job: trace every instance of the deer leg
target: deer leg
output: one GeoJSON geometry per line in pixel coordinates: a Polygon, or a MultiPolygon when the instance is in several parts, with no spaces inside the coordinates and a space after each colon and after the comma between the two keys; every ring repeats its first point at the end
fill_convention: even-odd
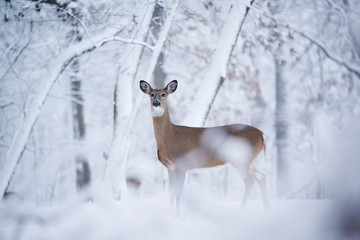
{"type": "Polygon", "coordinates": [[[254,178],[250,175],[249,175],[244,178],[245,188],[245,192],[241,203],[241,207],[244,209],[245,208],[247,203],[252,189],[255,181],[254,182],[254,178]]]}
{"type": "Polygon", "coordinates": [[[176,216],[179,216],[180,204],[181,196],[183,189],[185,177],[185,173],[183,172],[176,172],[176,177],[175,194],[175,198],[176,202],[175,209],[176,216]]]}
{"type": "Polygon", "coordinates": [[[169,179],[169,187],[170,203],[170,208],[173,212],[174,211],[175,203],[175,183],[176,179],[174,171],[172,171],[168,169],[169,179]]]}
{"type": "Polygon", "coordinates": [[[185,174],[184,172],[176,171],[170,171],[169,169],[169,181],[170,201],[170,205],[171,207],[174,211],[176,216],[179,216],[180,204],[181,196],[183,188],[185,178],[185,174]]]}
{"type": "Polygon", "coordinates": [[[255,179],[259,186],[261,191],[264,208],[266,210],[270,210],[270,206],[268,197],[267,193],[266,182],[266,178],[265,174],[262,173],[256,170],[255,171],[255,179]]]}

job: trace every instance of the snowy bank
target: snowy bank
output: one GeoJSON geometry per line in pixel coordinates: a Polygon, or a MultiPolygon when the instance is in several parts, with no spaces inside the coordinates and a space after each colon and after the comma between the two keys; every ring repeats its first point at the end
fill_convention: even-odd
{"type": "Polygon", "coordinates": [[[238,202],[232,201],[204,201],[195,203],[184,201],[181,212],[181,216],[177,218],[172,216],[168,208],[168,202],[166,198],[156,198],[158,199],[136,200],[122,202],[110,200],[91,203],[73,203],[55,207],[37,207],[27,204],[17,205],[13,202],[5,202],[0,205],[0,239],[89,239],[206,239],[307,239],[337,239],[336,231],[331,227],[333,223],[326,220],[333,209],[334,201],[328,200],[273,200],[271,212],[264,212],[260,201],[251,201],[246,211],[241,211],[238,202]]]}

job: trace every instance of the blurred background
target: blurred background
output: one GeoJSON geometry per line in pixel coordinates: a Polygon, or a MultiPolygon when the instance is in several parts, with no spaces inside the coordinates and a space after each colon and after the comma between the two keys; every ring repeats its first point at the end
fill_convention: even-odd
{"type": "MultiPolygon", "coordinates": [[[[336,198],[359,199],[359,171],[360,93],[360,2],[356,0],[275,0],[201,0],[197,1],[147,0],[131,1],[49,0],[28,1],[4,0],[0,4],[0,196],[12,195],[41,207],[63,202],[83,191],[92,199],[97,192],[109,194],[120,200],[124,185],[138,199],[156,198],[167,193],[167,171],[157,159],[149,101],[139,89],[139,80],[144,79],[159,89],[175,78],[179,83],[177,91],[168,98],[172,123],[181,125],[209,127],[234,123],[243,123],[255,126],[264,132],[267,145],[266,159],[258,166],[267,176],[270,199],[331,199],[336,198]],[[103,189],[104,182],[108,182],[111,187],[103,189]]],[[[240,200],[243,193],[243,182],[232,168],[227,167],[212,171],[195,171],[187,174],[186,193],[222,200],[240,200]]],[[[360,230],[347,224],[344,231],[360,230]]],[[[258,192],[254,191],[251,199],[259,199],[258,192]]],[[[360,221],[358,214],[348,222],[360,221]]]]}

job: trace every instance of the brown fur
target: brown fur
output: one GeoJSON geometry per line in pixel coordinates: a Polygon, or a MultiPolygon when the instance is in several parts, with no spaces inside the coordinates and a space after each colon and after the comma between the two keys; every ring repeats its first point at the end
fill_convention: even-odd
{"type": "Polygon", "coordinates": [[[243,139],[249,143],[252,147],[253,152],[251,161],[255,160],[255,158],[265,147],[265,145],[262,131],[249,125],[239,124],[209,128],[198,128],[183,126],[172,124],[169,117],[169,113],[167,108],[166,108],[163,116],[153,118],[154,132],[157,144],[158,159],[167,167],[173,168],[179,165],[175,162],[184,159],[181,157],[196,149],[200,151],[204,151],[203,155],[208,155],[208,160],[205,162],[196,162],[200,159],[191,159],[191,164],[186,166],[186,171],[196,168],[204,168],[217,166],[227,163],[225,159],[221,159],[219,158],[207,148],[201,144],[202,135],[205,130],[221,130],[230,136],[235,136],[243,139]]]}
{"type": "Polygon", "coordinates": [[[266,190],[265,175],[255,169],[255,159],[260,152],[265,150],[265,143],[262,131],[252,126],[242,124],[238,124],[208,128],[199,128],[175,125],[170,120],[167,99],[168,94],[174,92],[177,86],[177,81],[175,86],[171,86],[173,80],[165,89],[152,89],[150,85],[140,86],[142,90],[150,96],[150,104],[153,105],[154,101],[160,101],[160,106],[165,109],[163,115],[159,117],[153,117],[154,132],[157,144],[157,152],[159,161],[168,169],[169,175],[170,187],[172,199],[175,197],[177,210],[179,207],[179,202],[186,171],[196,168],[207,168],[226,164],[229,160],[221,157],[216,148],[210,141],[218,141],[220,145],[222,141],[229,137],[237,139],[247,143],[250,149],[250,153],[245,162],[245,168],[241,168],[232,162],[229,162],[242,173],[246,187],[242,205],[245,207],[249,194],[254,182],[258,182],[262,192],[264,206],[267,210],[269,206],[266,190]]]}

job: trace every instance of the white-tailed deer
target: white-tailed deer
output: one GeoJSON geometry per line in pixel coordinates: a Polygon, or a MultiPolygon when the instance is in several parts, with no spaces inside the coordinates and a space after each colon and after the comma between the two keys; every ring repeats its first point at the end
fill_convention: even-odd
{"type": "Polygon", "coordinates": [[[168,95],[174,92],[177,88],[177,81],[173,80],[164,89],[153,89],[146,81],[140,80],[140,89],[150,96],[150,101],[155,135],[157,146],[157,154],[160,161],[167,168],[169,175],[170,200],[172,205],[178,214],[180,203],[180,199],[183,187],[186,172],[192,169],[213,167],[229,163],[241,173],[245,183],[245,191],[241,206],[245,207],[249,197],[250,192],[255,182],[259,184],[265,209],[269,209],[269,204],[266,187],[266,179],[264,174],[255,169],[255,158],[263,151],[265,155],[265,144],[262,131],[249,125],[239,124],[207,128],[199,128],[175,125],[170,120],[167,99],[168,95]]]}

